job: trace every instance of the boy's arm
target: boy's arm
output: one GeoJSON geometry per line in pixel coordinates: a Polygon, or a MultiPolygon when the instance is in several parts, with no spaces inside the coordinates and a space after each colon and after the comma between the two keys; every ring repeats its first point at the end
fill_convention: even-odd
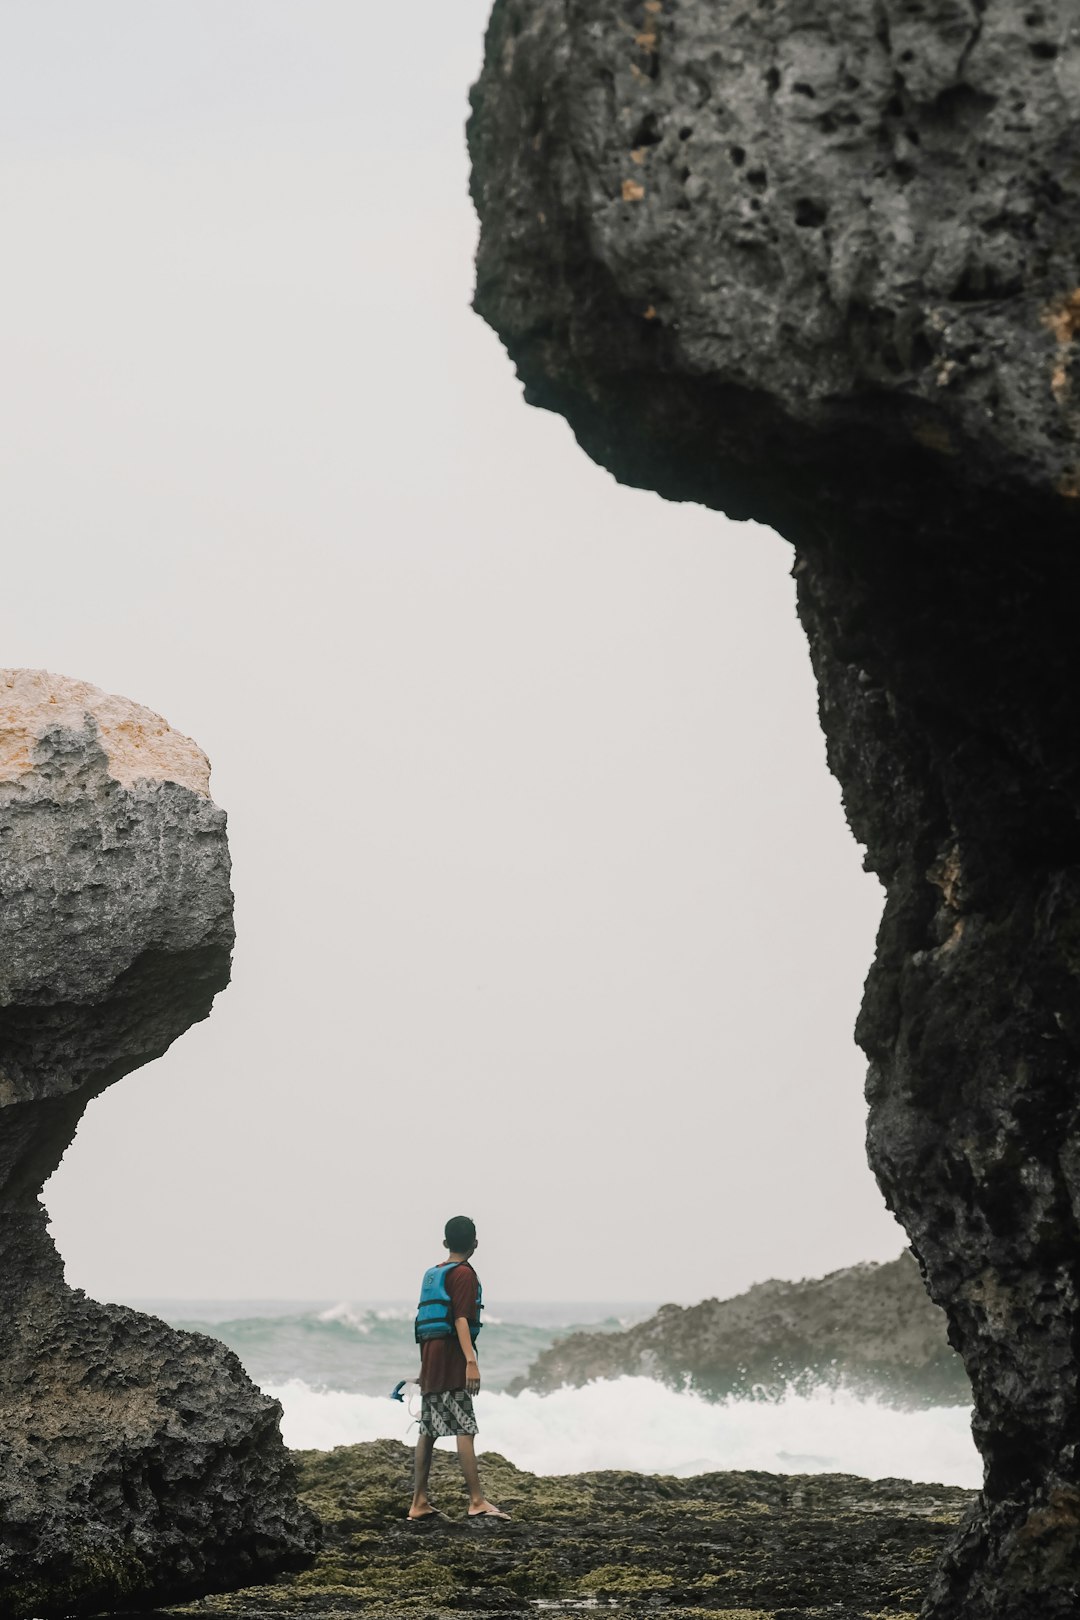
{"type": "Polygon", "coordinates": [[[457,1317],[454,1322],[459,1344],[466,1360],[466,1391],[471,1396],[476,1395],[480,1388],[480,1373],[475,1351],[470,1332],[469,1320],[465,1317],[457,1317]]]}

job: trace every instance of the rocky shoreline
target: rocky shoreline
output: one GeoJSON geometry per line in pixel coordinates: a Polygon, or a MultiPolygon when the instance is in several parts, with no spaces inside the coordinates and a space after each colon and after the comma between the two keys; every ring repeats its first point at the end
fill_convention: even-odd
{"type": "Polygon", "coordinates": [[[854,1265],[821,1278],[797,1282],[766,1281],[729,1300],[711,1299],[687,1308],[666,1304],[650,1319],[618,1333],[576,1332],[554,1343],[508,1389],[548,1392],[567,1384],[578,1387],[595,1379],[642,1375],[680,1389],[688,1386],[707,1398],[763,1396],[778,1399],[787,1388],[840,1387],[902,1407],[971,1404],[971,1388],[961,1358],[948,1345],[946,1316],[927,1296],[915,1259],[907,1252],[891,1263],[854,1265]]]}
{"type": "Polygon", "coordinates": [[[452,1454],[436,1453],[432,1497],[448,1517],[418,1531],[405,1523],[413,1454],[400,1442],[381,1441],[297,1455],[302,1501],[323,1520],[323,1548],[311,1569],[271,1585],[206,1599],[171,1613],[208,1620],[241,1615],[339,1614],[515,1616],[596,1607],[613,1616],[670,1610],[714,1620],[915,1620],[926,1578],[974,1496],[957,1488],[831,1475],[794,1476],[723,1472],[682,1479],[609,1471],[561,1477],[530,1476],[493,1453],[485,1458],[485,1481],[491,1496],[514,1513],[512,1524],[467,1522],[460,1474],[452,1454]]]}

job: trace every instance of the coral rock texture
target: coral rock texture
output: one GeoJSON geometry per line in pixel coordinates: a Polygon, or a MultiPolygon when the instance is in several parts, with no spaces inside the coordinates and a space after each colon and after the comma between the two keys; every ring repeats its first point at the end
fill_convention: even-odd
{"type": "Polygon", "coordinates": [[[201,750],[149,711],[84,684],[33,670],[0,675],[0,1616],[45,1616],[144,1606],[237,1584],[304,1563],[312,1543],[312,1520],[299,1505],[278,1427],[280,1408],[251,1385],[235,1357],[222,1346],[126,1309],[99,1305],[67,1287],[37,1194],[66,1151],[88,1102],[112,1082],[159,1055],[190,1025],[208,1015],[215,995],[228,981],[233,931],[225,816],[209,797],[209,766],[201,750]]]}
{"type": "Polygon", "coordinates": [[[512,1394],[527,1388],[547,1392],[566,1385],[579,1387],[593,1380],[646,1375],[678,1389],[689,1387],[708,1398],[749,1397],[781,1398],[787,1389],[841,1388],[903,1407],[970,1403],[971,1391],[961,1360],[948,1344],[945,1316],[926,1295],[915,1260],[906,1254],[884,1265],[863,1264],[803,1282],[766,1281],[729,1300],[710,1299],[688,1308],[665,1304],[653,1317],[620,1332],[577,1332],[555,1342],[509,1388],[512,1394]]]}
{"type": "Polygon", "coordinates": [[[925,1611],[937,1619],[1076,1615],[1080,1558],[1080,638],[1075,627],[1080,588],[1080,18],[1070,0],[744,0],[497,0],[471,125],[475,199],[482,221],[476,306],[504,339],[532,402],[564,413],[585,449],[624,481],[772,524],[794,544],[799,606],[820,687],[822,723],[850,822],[888,896],[857,1035],[868,1055],[869,1155],[882,1188],[904,1224],[972,1381],[986,1481],[980,1502],[932,1584],[925,1611]]]}

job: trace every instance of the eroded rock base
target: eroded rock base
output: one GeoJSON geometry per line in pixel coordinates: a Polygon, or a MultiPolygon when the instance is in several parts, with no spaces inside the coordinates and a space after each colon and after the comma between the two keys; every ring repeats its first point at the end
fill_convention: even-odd
{"type": "Polygon", "coordinates": [[[294,1467],[279,1434],[280,1407],[252,1384],[234,1355],[212,1339],[175,1330],[158,1320],[122,1307],[101,1305],[65,1286],[41,1209],[35,1214],[0,1219],[0,1266],[10,1253],[22,1273],[23,1285],[0,1306],[0,1614],[6,1620],[86,1614],[159,1605],[307,1566],[316,1544],[317,1524],[296,1502],[294,1467]]]}

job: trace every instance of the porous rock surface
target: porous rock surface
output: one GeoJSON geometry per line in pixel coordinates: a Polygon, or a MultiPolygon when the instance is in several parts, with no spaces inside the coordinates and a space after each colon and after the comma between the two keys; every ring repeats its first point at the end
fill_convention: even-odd
{"type": "Polygon", "coordinates": [[[209,765],[198,747],[148,710],[75,681],[37,671],[0,670],[0,1616],[47,1616],[143,1606],[242,1583],[307,1561],[313,1545],[312,1519],[297,1501],[292,1468],[279,1433],[280,1408],[252,1385],[234,1355],[216,1343],[123,1308],[100,1305],[66,1286],[38,1193],[70,1144],[85,1106],[103,1088],[162,1053],[190,1024],[207,1016],[216,993],[228,982],[233,931],[225,816],[209,797],[209,765]]]}
{"type": "Polygon", "coordinates": [[[888,896],[857,1035],[868,1056],[869,1157],[888,1200],[903,1222],[972,1380],[986,1491],[931,1587],[926,1612],[937,1619],[1076,1615],[1080,1566],[1080,666],[1080,366],[1080,15],[1069,0],[732,0],[497,0],[471,126],[475,198],[482,222],[476,305],[504,339],[533,402],[565,413],[584,448],[624,481],[770,523],[794,544],[799,606],[820,687],[822,723],[850,822],[888,896]]]}
{"type": "Polygon", "coordinates": [[[908,1253],[887,1264],[861,1264],[804,1282],[767,1281],[729,1300],[710,1299],[688,1308],[666,1304],[651,1318],[618,1332],[577,1332],[555,1342],[508,1388],[512,1394],[527,1388],[545,1393],[567,1384],[579,1387],[593,1380],[641,1375],[715,1399],[731,1396],[777,1399],[791,1388],[801,1391],[830,1386],[903,1407],[970,1403],[971,1392],[962,1361],[948,1343],[945,1316],[928,1297],[914,1259],[908,1253]]]}
{"type": "Polygon", "coordinates": [[[324,1548],[309,1571],[258,1590],[203,1600],[184,1612],[202,1617],[364,1614],[374,1618],[485,1615],[520,1620],[548,1611],[559,1617],[596,1607],[610,1620],[665,1612],[692,1620],[914,1620],[930,1568],[972,1495],[958,1488],[896,1480],[871,1481],[837,1474],[789,1475],[728,1471],[678,1479],[612,1470],[558,1477],[529,1475],[493,1452],[483,1455],[484,1489],[513,1516],[511,1522],[466,1520],[467,1499],[456,1457],[435,1452],[431,1496],[443,1516],[418,1529],[405,1523],[403,1508],[411,1493],[412,1453],[397,1441],[382,1441],[299,1455],[302,1494],[325,1526],[324,1548]]]}

